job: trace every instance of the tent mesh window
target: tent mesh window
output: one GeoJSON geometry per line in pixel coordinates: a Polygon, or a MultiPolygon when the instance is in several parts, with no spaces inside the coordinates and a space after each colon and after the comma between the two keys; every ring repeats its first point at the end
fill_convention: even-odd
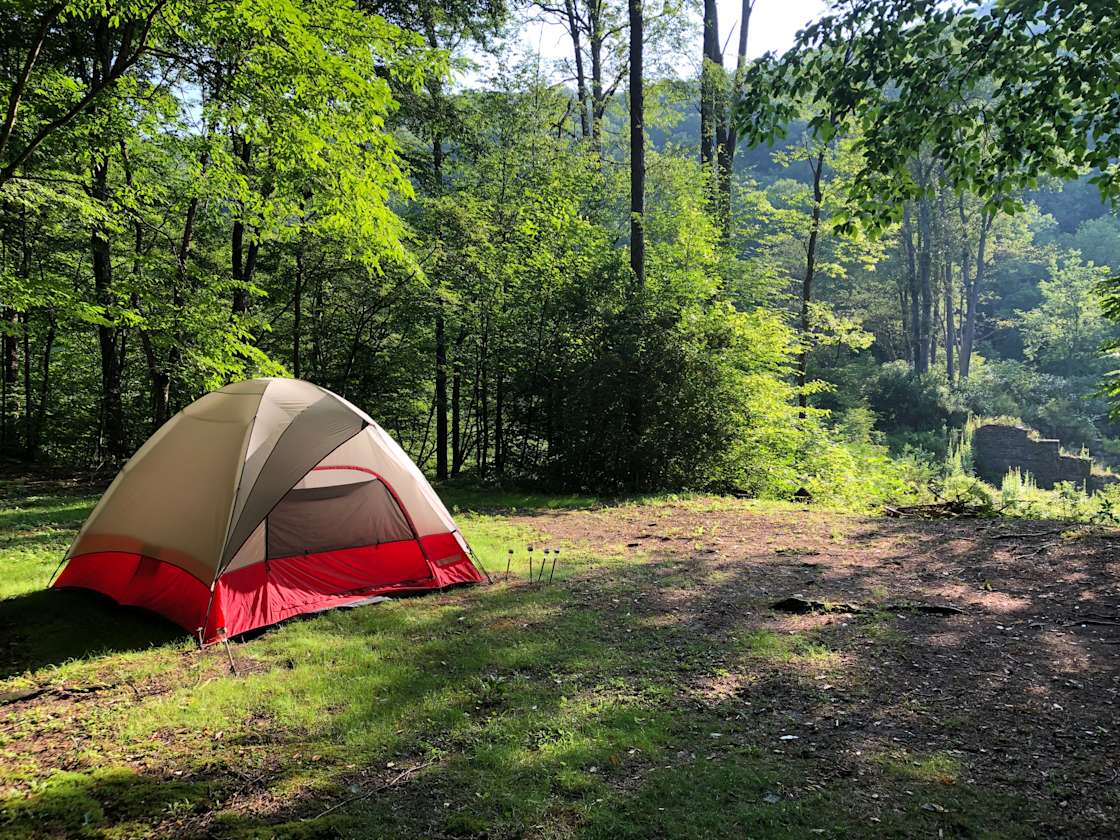
{"type": "Polygon", "coordinates": [[[385,486],[378,479],[325,486],[297,488],[290,491],[268,516],[266,558],[273,559],[414,539],[413,534],[398,504],[385,486]]]}

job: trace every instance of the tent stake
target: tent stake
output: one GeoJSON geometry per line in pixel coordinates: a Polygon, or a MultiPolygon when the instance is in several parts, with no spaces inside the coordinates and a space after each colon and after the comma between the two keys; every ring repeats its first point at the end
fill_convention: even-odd
{"type": "Polygon", "coordinates": [[[553,557],[552,564],[550,572],[549,582],[550,586],[552,583],[560,550],[558,549],[553,549],[553,557]]]}
{"type": "Polygon", "coordinates": [[[235,676],[239,676],[239,673],[234,662],[229,644],[228,639],[223,638],[223,641],[232,672],[235,676]]]}

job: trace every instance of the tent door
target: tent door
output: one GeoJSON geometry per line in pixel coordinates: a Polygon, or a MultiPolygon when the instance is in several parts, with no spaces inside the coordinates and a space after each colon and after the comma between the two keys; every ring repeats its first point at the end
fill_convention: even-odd
{"type": "Polygon", "coordinates": [[[367,480],[322,485],[300,486],[291,490],[268,516],[266,536],[266,560],[337,551],[343,549],[373,546],[414,539],[407,520],[393,496],[381,481],[364,476],[367,480]]]}

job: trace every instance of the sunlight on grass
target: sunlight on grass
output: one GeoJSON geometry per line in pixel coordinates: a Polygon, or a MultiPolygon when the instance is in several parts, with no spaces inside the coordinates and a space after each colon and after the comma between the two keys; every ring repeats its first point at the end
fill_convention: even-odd
{"type": "Polygon", "coordinates": [[[839,660],[838,654],[821,643],[813,641],[804,634],[792,634],[778,633],[767,630],[756,630],[748,633],[738,641],[739,647],[750,656],[778,662],[801,662],[824,666],[838,664],[839,660]]]}
{"type": "Polygon", "coordinates": [[[961,775],[961,764],[959,759],[947,753],[939,752],[926,755],[917,755],[903,751],[899,751],[886,756],[882,756],[878,759],[888,771],[905,778],[945,785],[955,785],[961,775]]]}
{"type": "Polygon", "coordinates": [[[0,555],[3,559],[5,573],[0,578],[0,599],[45,587],[80,525],[91,510],[97,499],[86,496],[57,498],[33,496],[19,500],[19,505],[0,508],[0,555]]]}

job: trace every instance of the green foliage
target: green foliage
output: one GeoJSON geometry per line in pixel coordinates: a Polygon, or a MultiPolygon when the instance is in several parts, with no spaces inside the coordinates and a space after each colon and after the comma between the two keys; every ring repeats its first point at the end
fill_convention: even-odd
{"type": "MultiPolygon", "coordinates": [[[[626,264],[629,225],[621,85],[626,59],[623,5],[575,5],[577,30],[597,37],[598,81],[580,102],[537,59],[512,53],[501,37],[510,18],[504,2],[423,3],[258,0],[214,5],[139,2],[5,8],[14,57],[25,57],[45,30],[27,88],[20,92],[18,59],[4,65],[5,88],[19,105],[0,163],[15,165],[0,181],[0,332],[4,336],[0,446],[4,458],[114,467],[167,417],[206,390],[248,375],[298,375],[337,391],[372,412],[429,472],[446,437],[447,474],[491,484],[521,482],[613,493],[661,488],[719,489],[785,499],[804,488],[824,503],[862,507],[920,495],[964,414],[1012,413],[1071,444],[1107,450],[1114,432],[1096,389],[1096,344],[1114,335],[1091,291],[1105,271],[1074,257],[1076,247],[1103,264],[1120,251],[1116,225],[1085,213],[1054,221],[1030,204],[1014,217],[984,213],[991,192],[957,178],[964,164],[940,153],[944,138],[914,124],[903,168],[882,170],[884,127],[901,125],[900,103],[921,100],[906,80],[924,70],[897,64],[903,46],[935,58],[943,43],[912,43],[909,10],[889,4],[879,40],[863,3],[829,14],[803,31],[797,52],[747,63],[737,119],[749,145],[788,136],[776,151],[739,153],[728,229],[695,156],[694,83],[667,75],[692,34],[675,3],[649,21],[650,95],[645,231],[648,281],[636,289],[626,264]],[[967,379],[952,374],[940,333],[964,323],[972,292],[973,366],[967,379]],[[912,202],[906,230],[888,224],[903,197],[912,202]],[[106,56],[123,70],[103,86],[106,56]],[[803,288],[814,240],[812,290],[803,288]]],[[[972,82],[944,132],[957,137],[967,116],[1004,107],[985,85],[972,82]]],[[[915,32],[979,34],[986,23],[939,7],[915,32]]],[[[966,137],[973,172],[1000,163],[994,136],[966,137]]],[[[733,81],[708,61],[700,87],[730,103],[733,81]]],[[[944,337],[954,355],[963,352],[959,335],[944,337]]]]}
{"type": "Polygon", "coordinates": [[[867,386],[866,392],[869,405],[881,420],[883,429],[889,433],[897,431],[942,432],[947,425],[954,425],[957,420],[963,420],[963,416],[948,387],[940,377],[933,373],[921,375],[913,373],[907,365],[901,362],[893,362],[880,367],[875,377],[867,386]]]}
{"type": "Polygon", "coordinates": [[[779,59],[769,57],[756,72],[765,90],[778,92],[778,103],[769,106],[753,101],[738,114],[742,132],[763,140],[794,116],[797,100],[813,101],[821,115],[809,123],[812,133],[825,142],[836,132],[839,114],[851,119],[863,133],[857,146],[868,162],[848,191],[861,220],[873,227],[900,218],[903,201],[920,197],[928,188],[911,176],[910,163],[926,150],[942,163],[944,177],[957,188],[984,196],[989,210],[1012,214],[1020,208],[1015,191],[1036,186],[1040,176],[1048,174],[1068,179],[1091,167],[1099,173],[1092,179],[1108,198],[1120,190],[1116,165],[1120,131],[1107,86],[1093,81],[1116,76],[1115,40],[1120,18],[1113,5],[1018,0],[989,4],[971,0],[962,8],[929,0],[865,0],[837,7],[799,31],[796,46],[779,59]]]}
{"type": "Polygon", "coordinates": [[[1036,362],[1043,371],[1061,373],[1068,377],[1085,371],[1078,369],[1086,358],[1092,359],[1107,339],[1114,337],[1115,333],[1104,317],[1094,290],[1109,276],[1109,268],[1081,262],[1079,253],[1073,251],[1061,260],[1053,256],[1049,263],[1049,276],[1039,283],[1042,300],[1038,308],[1020,314],[1023,322],[1025,351],[1028,358],[1036,362]]]}

